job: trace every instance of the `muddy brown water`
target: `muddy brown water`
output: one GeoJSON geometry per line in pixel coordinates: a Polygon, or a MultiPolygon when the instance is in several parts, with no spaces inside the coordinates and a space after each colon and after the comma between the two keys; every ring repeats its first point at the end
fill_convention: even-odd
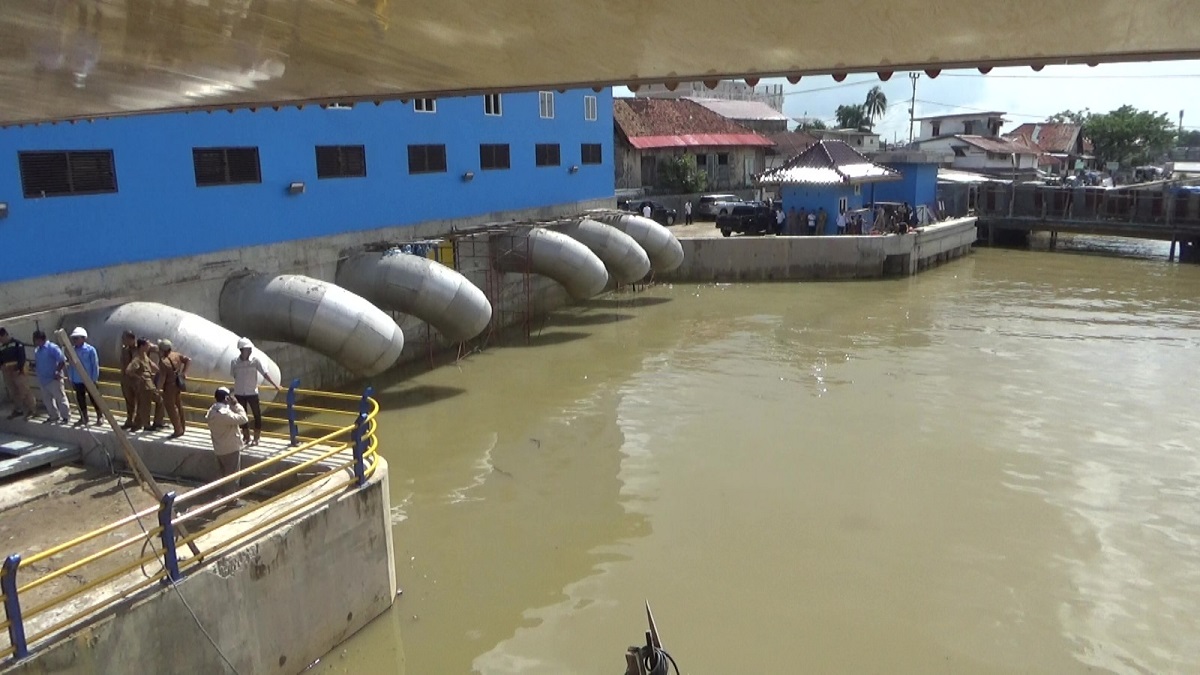
{"type": "Polygon", "coordinates": [[[391,611],[322,659],[315,673],[620,673],[625,648],[642,640],[644,600],[651,601],[667,648],[687,673],[845,672],[952,673],[1194,672],[1200,660],[1200,448],[1195,401],[1200,399],[1200,267],[1168,265],[1156,250],[1131,258],[989,249],[911,279],[872,282],[670,286],[561,312],[529,344],[494,348],[382,390],[382,449],[390,463],[397,574],[404,592],[391,611]]]}

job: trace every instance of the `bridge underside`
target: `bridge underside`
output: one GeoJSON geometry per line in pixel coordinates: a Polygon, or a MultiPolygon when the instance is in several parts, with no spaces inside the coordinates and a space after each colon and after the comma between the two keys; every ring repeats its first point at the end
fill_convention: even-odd
{"type": "Polygon", "coordinates": [[[1193,0],[1094,0],[1061,8],[1040,0],[975,1],[953,0],[782,0],[736,4],[727,0],[438,0],[62,0],[8,1],[0,18],[0,123],[95,116],[175,108],[249,106],[302,101],[325,102],[557,87],[627,85],[736,77],[789,76],[1016,65],[1043,65],[1200,57],[1200,3],[1193,0]]]}

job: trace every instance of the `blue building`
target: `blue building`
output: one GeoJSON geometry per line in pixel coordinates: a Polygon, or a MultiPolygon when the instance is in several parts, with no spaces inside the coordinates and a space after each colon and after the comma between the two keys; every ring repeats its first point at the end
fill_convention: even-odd
{"type": "Polygon", "coordinates": [[[875,200],[883,202],[905,202],[913,206],[925,206],[932,209],[936,207],[938,168],[940,162],[949,162],[951,157],[926,152],[901,150],[879,153],[874,156],[875,163],[898,171],[902,178],[898,181],[882,183],[875,186],[875,200]]]}
{"type": "Polygon", "coordinates": [[[819,141],[781,166],[759,175],[759,184],[779,186],[783,207],[787,212],[793,208],[810,212],[824,209],[828,216],[824,231],[817,234],[836,234],[836,218],[839,213],[861,209],[877,198],[872,195],[878,183],[901,180],[900,174],[892,169],[877,165],[842,141],[819,141]]]}
{"type": "Polygon", "coordinates": [[[0,269],[0,283],[95,268],[432,221],[481,216],[613,197],[614,189],[612,92],[588,89],[323,106],[313,105],[185,112],[5,127],[0,130],[0,222],[9,241],[62,241],[49,254],[10,254],[0,269]]]}

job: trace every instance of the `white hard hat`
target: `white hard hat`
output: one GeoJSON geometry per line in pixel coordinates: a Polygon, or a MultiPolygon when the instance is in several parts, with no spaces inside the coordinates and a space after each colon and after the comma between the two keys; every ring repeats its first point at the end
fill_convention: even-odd
{"type": "Polygon", "coordinates": [[[242,349],[253,348],[253,344],[250,339],[243,337],[238,340],[237,346],[239,350],[242,349]]]}
{"type": "Polygon", "coordinates": [[[84,328],[80,327],[75,327],[70,334],[70,338],[88,338],[88,333],[84,328]]]}

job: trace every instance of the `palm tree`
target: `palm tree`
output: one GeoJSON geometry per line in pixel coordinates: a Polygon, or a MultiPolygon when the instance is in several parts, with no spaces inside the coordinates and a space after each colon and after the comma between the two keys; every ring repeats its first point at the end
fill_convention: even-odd
{"type": "Polygon", "coordinates": [[[867,93],[863,107],[865,113],[868,119],[872,124],[878,118],[882,118],[886,112],[888,105],[888,101],[886,96],[882,91],[879,85],[875,86],[867,93]]]}
{"type": "Polygon", "coordinates": [[[839,128],[850,129],[857,129],[870,125],[870,120],[865,111],[863,105],[839,105],[835,112],[835,115],[839,128]]]}

